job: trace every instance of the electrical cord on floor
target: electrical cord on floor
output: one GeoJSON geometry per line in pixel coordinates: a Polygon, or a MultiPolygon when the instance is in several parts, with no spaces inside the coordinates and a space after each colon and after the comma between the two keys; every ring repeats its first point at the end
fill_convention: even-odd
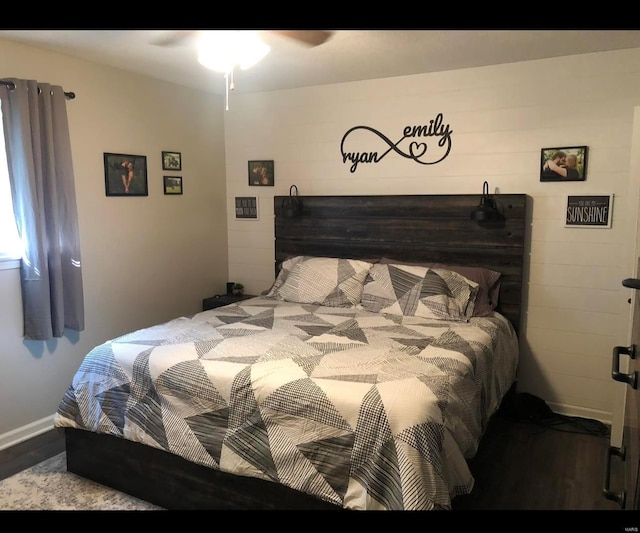
{"type": "Polygon", "coordinates": [[[557,431],[586,434],[606,437],[610,436],[610,428],[605,424],[597,420],[558,414],[554,413],[552,417],[536,420],[535,423],[557,431]]]}
{"type": "Polygon", "coordinates": [[[515,393],[505,398],[499,410],[500,414],[516,421],[530,422],[556,431],[594,435],[606,437],[610,435],[610,428],[602,422],[593,419],[564,415],[553,412],[543,400],[531,394],[525,393],[515,393]]]}

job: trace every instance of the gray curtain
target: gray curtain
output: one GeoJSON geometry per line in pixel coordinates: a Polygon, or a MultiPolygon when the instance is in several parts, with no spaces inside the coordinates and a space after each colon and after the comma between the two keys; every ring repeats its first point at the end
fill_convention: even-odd
{"type": "Polygon", "coordinates": [[[14,89],[0,83],[0,92],[9,176],[17,225],[24,251],[21,263],[21,276],[24,322],[24,339],[45,340],[63,336],[65,327],[79,332],[84,329],[84,303],[76,199],[65,93],[62,87],[30,80],[4,79],[14,83],[14,89]]]}

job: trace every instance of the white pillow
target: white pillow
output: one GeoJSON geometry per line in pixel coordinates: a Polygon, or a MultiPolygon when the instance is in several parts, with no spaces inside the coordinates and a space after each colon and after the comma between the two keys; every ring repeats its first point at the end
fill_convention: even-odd
{"type": "Polygon", "coordinates": [[[361,298],[365,279],[372,264],[365,261],[351,259],[305,256],[296,256],[283,262],[281,270],[267,296],[290,302],[322,305],[333,307],[350,307],[358,304],[361,298]]]}

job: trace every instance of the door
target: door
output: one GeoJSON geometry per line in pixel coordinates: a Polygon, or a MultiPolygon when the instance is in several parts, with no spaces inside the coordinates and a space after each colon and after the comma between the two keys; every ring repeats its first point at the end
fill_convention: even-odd
{"type": "MultiPolygon", "coordinates": [[[[630,225],[629,242],[635,242],[635,249],[630,262],[634,270],[633,278],[626,279],[621,283],[628,289],[631,315],[629,323],[630,339],[629,354],[624,358],[627,365],[626,371],[619,376],[625,385],[623,439],[626,456],[624,462],[626,495],[624,509],[639,510],[640,504],[640,397],[638,372],[640,368],[638,361],[640,357],[640,214],[640,108],[636,107],[634,112],[629,187],[629,198],[634,200],[631,205],[635,204],[635,224],[630,225]]],[[[633,249],[633,245],[628,248],[633,249]]]]}
{"type": "MultiPolygon", "coordinates": [[[[640,485],[639,481],[640,459],[640,391],[638,387],[638,374],[637,361],[640,354],[640,279],[634,278],[629,278],[622,281],[622,285],[630,289],[632,293],[629,302],[632,306],[631,327],[631,344],[627,346],[617,346],[613,349],[612,372],[612,379],[621,383],[625,384],[624,395],[624,410],[621,446],[609,446],[605,469],[605,480],[603,495],[608,499],[615,501],[622,509],[631,510],[640,510],[640,485]],[[621,458],[623,466],[623,488],[619,491],[611,490],[609,486],[611,477],[611,460],[614,455],[621,458]]],[[[640,258],[639,260],[637,272],[640,272],[640,258]]]]}
{"type": "Polygon", "coordinates": [[[638,389],[638,360],[640,356],[640,190],[640,107],[635,107],[634,112],[628,198],[630,199],[626,242],[632,243],[627,248],[627,256],[624,262],[634,277],[623,280],[622,285],[627,288],[630,316],[627,326],[629,346],[616,346],[613,351],[612,378],[622,384],[617,388],[612,416],[611,441],[605,467],[605,481],[603,493],[606,498],[616,501],[623,509],[639,509],[639,494],[640,488],[638,483],[640,464],[639,456],[640,440],[639,424],[640,408],[640,393],[638,389]],[[613,456],[621,457],[624,471],[622,491],[610,490],[611,461],[613,456]]]}
{"type": "MultiPolygon", "coordinates": [[[[640,279],[626,279],[622,282],[625,287],[632,289],[631,301],[633,305],[632,318],[631,343],[628,354],[629,358],[627,371],[620,374],[617,380],[627,384],[626,393],[623,437],[626,451],[625,464],[625,486],[627,493],[624,508],[636,510],[640,509],[639,491],[640,487],[638,479],[640,466],[640,391],[638,385],[638,357],[640,353],[640,279]]],[[[640,270],[640,259],[638,267],[640,270]]]]}

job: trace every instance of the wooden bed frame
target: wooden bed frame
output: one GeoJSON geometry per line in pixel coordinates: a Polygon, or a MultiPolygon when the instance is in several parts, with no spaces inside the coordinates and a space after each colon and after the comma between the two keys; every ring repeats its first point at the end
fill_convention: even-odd
{"type": "MultiPolygon", "coordinates": [[[[499,311],[513,323],[516,331],[520,331],[527,217],[529,197],[523,194],[506,194],[493,197],[504,218],[495,222],[474,222],[469,214],[479,204],[481,195],[392,195],[370,196],[312,196],[300,198],[303,204],[302,216],[290,219],[283,216],[283,204],[289,196],[274,196],[275,226],[275,273],[287,257],[298,255],[376,259],[383,257],[416,262],[434,262],[471,266],[483,266],[503,273],[499,311]]],[[[116,437],[65,427],[67,470],[168,509],[321,509],[342,510],[336,506],[277,484],[253,478],[232,475],[189,462],[174,454],[116,437]]]]}

